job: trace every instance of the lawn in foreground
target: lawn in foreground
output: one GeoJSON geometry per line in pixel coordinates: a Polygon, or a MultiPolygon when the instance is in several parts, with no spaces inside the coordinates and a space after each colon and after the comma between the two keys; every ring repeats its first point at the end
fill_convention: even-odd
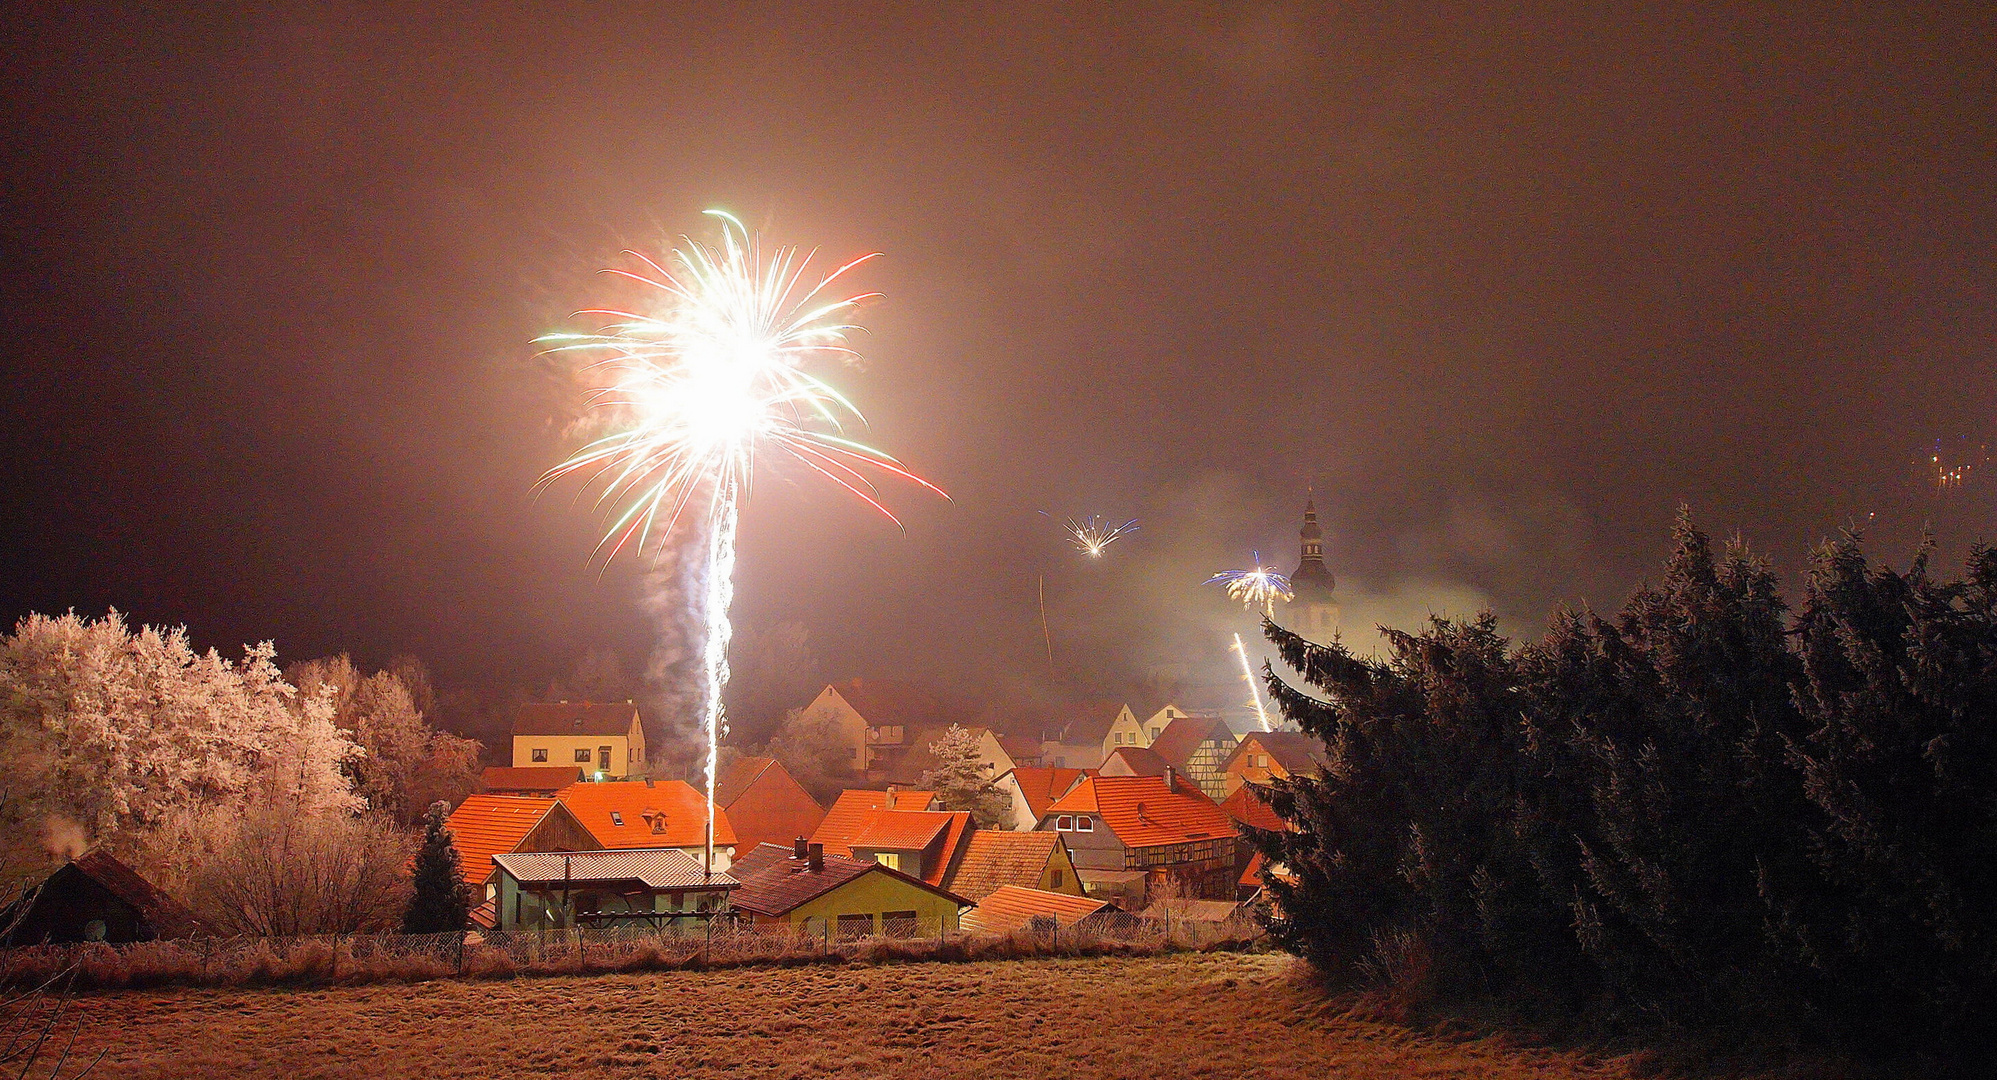
{"type": "Polygon", "coordinates": [[[549,1075],[585,1077],[776,1077],[1174,1078],[1564,1078],[1628,1076],[1624,1063],[1508,1046],[1496,1040],[1453,1042],[1379,1024],[1328,1016],[1289,958],[1274,955],[1186,954],[1143,958],[821,966],[323,989],[150,991],[88,996],[78,1003],[90,1020],[78,1048],[84,1060],[108,1048],[94,1078],[227,1076],[447,1078],[549,1075]]]}

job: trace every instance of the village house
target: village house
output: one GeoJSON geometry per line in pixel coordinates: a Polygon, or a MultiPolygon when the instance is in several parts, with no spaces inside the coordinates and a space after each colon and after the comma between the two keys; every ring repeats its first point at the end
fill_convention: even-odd
{"type": "Polygon", "coordinates": [[[1219,805],[1170,769],[1165,776],[1089,777],[1052,805],[1038,827],[1062,835],[1089,895],[1141,904],[1172,894],[1214,899],[1233,898],[1238,877],[1235,828],[1219,805]]]}
{"type": "Polygon", "coordinates": [[[1078,896],[1085,892],[1064,840],[1055,832],[1018,832],[974,828],[957,863],[948,869],[942,884],[950,891],[981,903],[984,897],[998,889],[1017,888],[1078,896]]]}
{"type": "Polygon", "coordinates": [[[963,915],[962,926],[967,931],[976,933],[1005,934],[1024,929],[1037,931],[1061,929],[1085,928],[1113,910],[1106,900],[1076,895],[1009,886],[1003,886],[979,899],[978,907],[963,915]]]}
{"type": "Polygon", "coordinates": [[[874,935],[910,937],[958,930],[961,912],[972,904],[969,900],[877,862],[828,854],[818,844],[800,843],[788,848],[766,844],[743,856],[732,873],[742,884],[730,897],[733,909],[757,925],[788,925],[811,937],[842,940],[874,935]]]}
{"type": "Polygon", "coordinates": [[[1274,732],[1251,732],[1242,736],[1239,743],[1222,764],[1226,793],[1230,796],[1245,782],[1265,785],[1271,780],[1302,774],[1313,774],[1321,768],[1326,751],[1323,743],[1315,737],[1300,731],[1278,731],[1274,732]]]}
{"type": "Polygon", "coordinates": [[[821,844],[827,852],[843,856],[852,855],[847,843],[859,831],[874,812],[881,810],[927,811],[936,809],[938,804],[936,793],[932,791],[891,787],[885,791],[850,789],[843,791],[824,815],[817,828],[805,835],[810,841],[821,844]]]}
{"type": "Polygon", "coordinates": [[[452,813],[446,823],[459,856],[461,873],[471,891],[474,923],[490,928],[494,923],[493,906],[497,891],[495,857],[502,854],[596,850],[604,847],[567,807],[552,798],[499,795],[470,795],[452,813]]]}
{"type": "Polygon", "coordinates": [[[911,736],[923,728],[946,727],[965,718],[961,711],[946,703],[939,695],[912,683],[858,678],[828,685],[788,723],[800,726],[825,724],[854,774],[885,774],[886,770],[911,747],[911,736]]]}
{"type": "Polygon", "coordinates": [[[587,778],[581,765],[556,765],[519,767],[503,766],[488,766],[481,773],[481,785],[485,794],[520,795],[551,797],[562,788],[587,778]]]}
{"type": "Polygon", "coordinates": [[[504,931],[641,926],[663,931],[699,927],[728,908],[728,896],[740,884],[731,874],[705,872],[699,859],[673,847],[557,853],[510,853],[495,856],[497,928],[504,931]]]}
{"type": "MultiPolygon", "coordinates": [[[[681,780],[649,780],[574,784],[558,793],[557,799],[580,821],[603,849],[677,848],[698,860],[705,856],[707,804],[704,794],[681,780]]],[[[738,840],[726,810],[717,805],[714,811],[714,870],[727,871],[738,840]]]]}
{"type": "Polygon", "coordinates": [[[1086,705],[1077,710],[1077,715],[1058,728],[1051,728],[1043,733],[1040,757],[1042,765],[1055,768],[1090,769],[1099,767],[1106,754],[1105,746],[1112,728],[1119,723],[1126,724],[1126,730],[1137,730],[1137,722],[1128,705],[1112,702],[1098,702],[1086,705]]]}
{"type": "Polygon", "coordinates": [[[797,837],[812,835],[827,813],[778,761],[770,757],[743,757],[722,771],[715,791],[716,804],[725,810],[736,835],[738,851],[750,851],[764,842],[788,845],[797,837]]]}
{"type": "Polygon", "coordinates": [[[878,810],[869,815],[844,842],[853,859],[871,860],[941,888],[949,872],[963,854],[974,826],[969,812],[878,810]]]}
{"type": "Polygon", "coordinates": [[[0,927],[9,931],[0,944],[15,946],[88,942],[125,943],[194,936],[212,931],[203,920],[108,853],[91,850],[66,863],[0,912],[0,927]]]}
{"type": "Polygon", "coordinates": [[[1237,738],[1220,717],[1209,715],[1186,715],[1173,718],[1153,739],[1148,748],[1198,786],[1210,798],[1217,801],[1225,797],[1228,790],[1222,766],[1236,746],[1237,738]]]}
{"type": "Polygon", "coordinates": [[[1022,831],[1034,830],[1046,808],[1088,774],[1085,770],[1076,768],[1020,766],[999,777],[994,785],[1011,800],[1013,815],[1011,828],[1022,831]]]}
{"type": "Polygon", "coordinates": [[[646,760],[645,738],[637,707],[631,702],[598,703],[562,702],[520,704],[513,726],[513,767],[575,765],[598,779],[617,779],[643,772],[646,760]]]}

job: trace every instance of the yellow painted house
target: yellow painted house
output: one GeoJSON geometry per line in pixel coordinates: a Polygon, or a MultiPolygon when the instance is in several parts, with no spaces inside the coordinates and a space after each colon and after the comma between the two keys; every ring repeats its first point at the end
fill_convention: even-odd
{"type": "Polygon", "coordinates": [[[574,766],[596,779],[616,779],[645,773],[646,749],[644,734],[637,707],[631,702],[597,703],[564,701],[520,704],[513,727],[513,767],[574,766]]]}
{"type": "Polygon", "coordinates": [[[841,940],[874,935],[916,937],[958,931],[961,912],[973,906],[972,901],[876,862],[824,854],[821,845],[810,844],[805,851],[765,843],[734,863],[729,875],[741,883],[730,897],[731,908],[758,924],[789,924],[809,935],[841,940]]]}

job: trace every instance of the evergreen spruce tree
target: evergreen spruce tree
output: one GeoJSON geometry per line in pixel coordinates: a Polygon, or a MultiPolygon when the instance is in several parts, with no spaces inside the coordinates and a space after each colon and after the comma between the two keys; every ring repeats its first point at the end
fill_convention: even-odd
{"type": "Polygon", "coordinates": [[[920,781],[923,787],[935,791],[943,810],[971,812],[978,825],[985,828],[1011,828],[1013,807],[1010,798],[995,786],[995,779],[989,775],[990,765],[979,758],[978,739],[967,729],[953,724],[939,741],[928,744],[936,766],[924,772],[920,781]]]}
{"type": "Polygon", "coordinates": [[[453,843],[453,836],[446,824],[450,809],[447,803],[439,801],[432,804],[424,818],[424,840],[414,860],[414,889],[403,921],[405,934],[455,933],[466,928],[471,905],[470,889],[464,881],[459,854],[453,843]]]}

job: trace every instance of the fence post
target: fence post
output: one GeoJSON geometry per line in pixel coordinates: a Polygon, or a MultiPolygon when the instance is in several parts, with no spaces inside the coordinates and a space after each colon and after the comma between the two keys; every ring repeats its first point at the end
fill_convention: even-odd
{"type": "Polygon", "coordinates": [[[464,959],[467,931],[461,928],[457,936],[457,971],[461,976],[464,972],[464,959]]]}

